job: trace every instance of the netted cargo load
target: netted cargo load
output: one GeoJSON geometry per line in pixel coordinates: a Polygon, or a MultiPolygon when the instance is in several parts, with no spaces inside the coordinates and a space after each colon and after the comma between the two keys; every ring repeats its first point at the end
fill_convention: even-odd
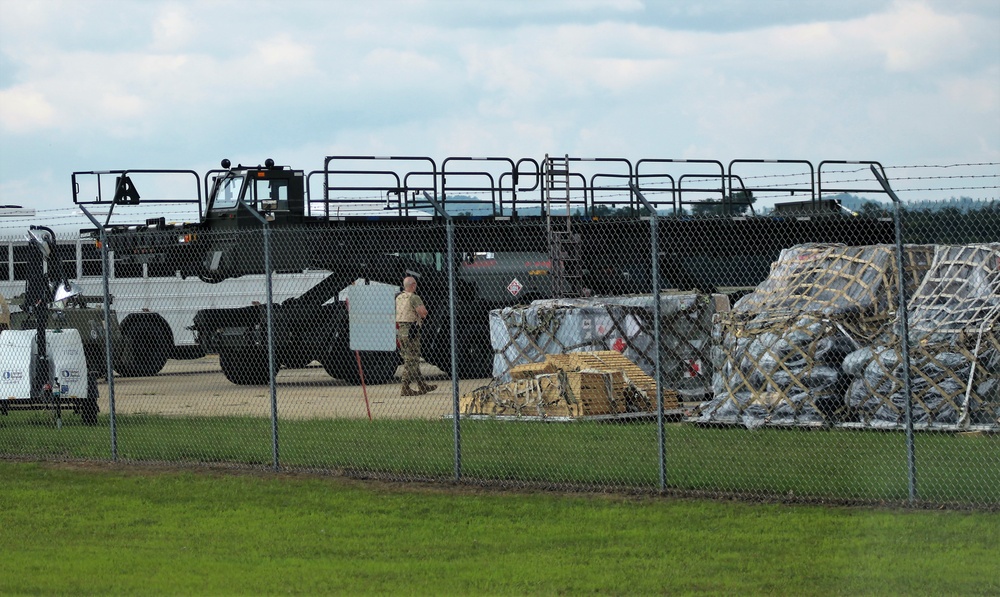
{"type": "MultiPolygon", "coordinates": [[[[467,416],[486,415],[493,417],[570,418],[606,417],[615,418],[656,413],[658,407],[655,381],[644,373],[638,366],[617,351],[600,351],[553,355],[546,355],[543,362],[518,365],[511,368],[509,374],[511,381],[505,383],[495,380],[490,384],[463,395],[460,399],[460,414],[467,416]]],[[[677,392],[664,389],[660,397],[666,410],[678,409],[677,392]]]]}
{"type": "MultiPolygon", "coordinates": [[[[749,427],[764,425],[827,425],[840,421],[846,415],[845,392],[848,381],[841,368],[845,356],[883,336],[893,320],[896,301],[895,248],[891,245],[853,246],[811,243],[783,250],[767,278],[752,292],[739,300],[730,312],[717,314],[713,334],[714,398],[702,404],[695,420],[706,423],[741,423],[749,427]]],[[[911,293],[929,268],[933,253],[932,246],[914,245],[904,248],[905,279],[911,293]]]]}
{"type": "MultiPolygon", "coordinates": [[[[909,302],[909,350],[913,424],[919,427],[940,428],[973,426],[1000,427],[1000,335],[997,328],[1000,315],[1000,243],[937,247],[931,268],[909,302]]],[[[843,368],[852,379],[847,396],[853,419],[869,427],[898,427],[904,425],[906,404],[903,389],[903,367],[898,340],[864,347],[848,355],[843,368]]]]}
{"type": "MultiPolygon", "coordinates": [[[[493,310],[490,314],[490,333],[494,356],[493,377],[501,382],[511,381],[510,370],[514,366],[542,362],[546,355],[612,350],[620,352],[649,376],[655,376],[655,362],[652,294],[581,299],[551,299],[534,301],[530,305],[493,310]]],[[[712,318],[717,309],[728,309],[728,297],[687,292],[665,292],[660,295],[661,319],[661,368],[664,386],[677,390],[685,401],[701,402],[711,390],[711,372],[710,365],[712,318]]]]}

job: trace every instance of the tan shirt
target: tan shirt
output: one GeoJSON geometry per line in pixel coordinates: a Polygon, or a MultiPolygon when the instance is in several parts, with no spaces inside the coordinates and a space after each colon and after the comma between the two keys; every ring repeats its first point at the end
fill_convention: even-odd
{"type": "Polygon", "coordinates": [[[418,323],[421,321],[416,309],[424,304],[419,295],[404,291],[397,295],[395,300],[396,310],[396,319],[397,323],[418,323]]]}

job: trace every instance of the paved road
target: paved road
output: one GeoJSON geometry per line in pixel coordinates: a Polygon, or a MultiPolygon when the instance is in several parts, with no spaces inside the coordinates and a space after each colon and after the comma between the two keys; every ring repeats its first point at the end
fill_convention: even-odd
{"type": "MultiPolygon", "coordinates": [[[[171,360],[159,375],[145,378],[115,378],[116,413],[124,414],[141,413],[188,416],[244,415],[270,417],[270,386],[236,386],[224,378],[215,355],[195,360],[171,360]]],[[[276,387],[279,418],[367,418],[364,389],[329,377],[318,363],[308,368],[279,371],[276,387]]],[[[372,418],[438,418],[453,413],[452,384],[435,367],[427,366],[424,371],[431,382],[438,385],[438,390],[422,396],[400,397],[398,383],[366,387],[372,418]]],[[[109,392],[106,382],[100,386],[100,409],[103,414],[109,412],[109,392]]],[[[460,394],[488,383],[488,379],[460,381],[460,394]]]]}

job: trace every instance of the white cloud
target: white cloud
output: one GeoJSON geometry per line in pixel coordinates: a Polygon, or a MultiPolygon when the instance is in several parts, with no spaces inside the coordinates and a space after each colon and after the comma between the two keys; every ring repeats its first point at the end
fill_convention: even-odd
{"type": "Polygon", "coordinates": [[[199,29],[195,19],[193,19],[185,6],[177,4],[168,4],[160,10],[152,25],[152,40],[150,47],[159,51],[176,51],[186,48],[194,38],[199,29]]]}
{"type": "Polygon", "coordinates": [[[404,93],[411,85],[426,85],[427,81],[440,80],[441,76],[446,76],[438,60],[424,53],[377,46],[360,61],[360,73],[369,79],[377,78],[383,80],[387,87],[394,87],[404,93]]]}
{"type": "Polygon", "coordinates": [[[249,85],[253,81],[259,83],[265,82],[269,78],[276,78],[282,80],[315,73],[314,50],[308,45],[295,42],[286,35],[279,35],[260,42],[254,45],[254,51],[247,67],[253,70],[249,73],[245,73],[249,85]],[[252,72],[259,72],[263,76],[253,76],[252,72]]]}
{"type": "Polygon", "coordinates": [[[20,189],[41,155],[56,170],[113,168],[140,158],[149,167],[215,164],[221,153],[235,160],[290,155],[299,167],[318,167],[324,152],[393,154],[542,156],[545,152],[664,157],[878,158],[888,162],[941,153],[956,160],[1000,155],[1000,4],[922,1],[807,3],[674,2],[665,4],[620,0],[463,3],[429,0],[409,2],[196,2],[191,1],[79,2],[0,0],[0,189],[20,189]]]}
{"type": "Polygon", "coordinates": [[[45,128],[52,125],[55,118],[55,110],[44,94],[30,85],[24,85],[0,90],[0,125],[6,131],[17,134],[29,133],[40,128],[45,128]]]}

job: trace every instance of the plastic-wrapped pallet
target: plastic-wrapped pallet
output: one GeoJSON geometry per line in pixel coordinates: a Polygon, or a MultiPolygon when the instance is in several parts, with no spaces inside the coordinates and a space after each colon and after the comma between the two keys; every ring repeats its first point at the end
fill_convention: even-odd
{"type": "MultiPolygon", "coordinates": [[[[908,317],[912,412],[914,425],[930,427],[961,427],[971,425],[1000,426],[1000,247],[1000,243],[937,247],[932,267],[909,301],[908,317]]],[[[892,335],[884,342],[864,347],[846,357],[843,368],[851,378],[847,399],[854,419],[866,426],[881,428],[902,426],[905,422],[905,397],[902,390],[902,366],[898,340],[892,335]]]]}
{"type": "MultiPolygon", "coordinates": [[[[846,379],[840,367],[846,355],[878,338],[891,319],[896,287],[894,246],[888,245],[857,246],[810,244],[783,250],[767,279],[736,303],[731,312],[718,315],[714,333],[714,398],[702,404],[697,421],[708,423],[741,423],[749,427],[764,425],[826,425],[844,418],[846,379]]],[[[908,287],[915,288],[929,266],[933,250],[930,246],[907,246],[904,255],[908,287]]]]}
{"type": "MultiPolygon", "coordinates": [[[[617,297],[537,300],[526,306],[493,310],[490,314],[490,333],[494,356],[493,376],[500,382],[510,381],[510,368],[519,365],[542,362],[546,355],[611,350],[616,350],[635,363],[649,376],[655,375],[653,344],[652,294],[617,297]]],[[[718,301],[724,309],[729,305],[725,296],[692,293],[664,292],[661,296],[661,366],[665,386],[677,390],[685,401],[701,401],[710,390],[711,378],[710,361],[712,318],[718,301]]]]}

